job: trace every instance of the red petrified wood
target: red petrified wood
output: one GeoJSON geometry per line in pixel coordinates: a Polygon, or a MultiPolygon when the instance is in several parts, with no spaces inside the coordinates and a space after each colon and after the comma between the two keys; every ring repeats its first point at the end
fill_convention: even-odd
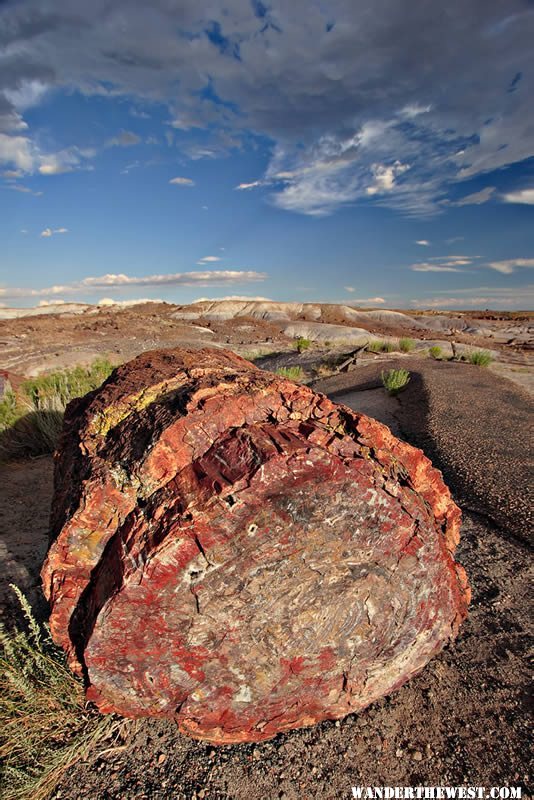
{"type": "Polygon", "coordinates": [[[87,679],[87,696],[102,710],[131,717],[164,716],[175,718],[184,733],[217,743],[260,741],[282,731],[353,713],[403,684],[453,637],[466,614],[469,595],[465,573],[452,556],[459,537],[460,514],[440,476],[422,452],[396,439],[384,425],[332,402],[309,388],[260,370],[231,352],[174,350],[150,352],[117,369],[103,387],[69,406],[56,467],[51,547],[41,575],[52,607],[52,636],[66,649],[72,667],[87,679]]]}

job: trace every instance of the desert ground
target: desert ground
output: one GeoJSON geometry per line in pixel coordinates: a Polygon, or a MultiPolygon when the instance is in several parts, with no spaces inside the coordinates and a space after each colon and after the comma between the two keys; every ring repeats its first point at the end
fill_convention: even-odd
{"type": "MultiPolygon", "coordinates": [[[[15,386],[25,378],[107,357],[117,365],[146,350],[172,346],[230,348],[269,371],[300,366],[301,378],[333,399],[386,423],[396,436],[423,449],[443,474],[463,512],[462,537],[456,558],[467,570],[473,593],[469,615],[454,644],[435,657],[417,678],[359,714],[279,736],[263,744],[216,747],[181,736],[172,722],[147,720],[126,723],[120,735],[68,772],[52,796],[63,799],[233,798],[243,800],[351,797],[351,786],[412,786],[422,785],[521,786],[524,798],[529,792],[528,657],[532,642],[528,599],[532,573],[531,452],[534,316],[528,313],[478,312],[447,314],[355,309],[346,306],[228,301],[179,306],[158,303],[124,307],[67,306],[45,314],[3,309],[0,321],[0,365],[15,386]],[[387,395],[381,384],[381,371],[402,366],[410,371],[410,383],[397,397],[387,395]],[[336,369],[357,348],[377,339],[394,343],[394,352],[362,352],[346,372],[336,369]],[[483,368],[459,359],[480,348],[493,354],[492,364],[483,368]],[[400,337],[411,337],[415,346],[408,352],[397,351],[400,337]],[[310,341],[301,354],[294,347],[297,336],[310,341]],[[443,350],[439,361],[428,356],[429,346],[443,350]]],[[[25,591],[41,617],[47,614],[40,588],[39,571],[47,549],[49,513],[53,489],[52,456],[1,463],[0,541],[2,618],[8,625],[17,613],[7,584],[15,583],[25,591]]]]}

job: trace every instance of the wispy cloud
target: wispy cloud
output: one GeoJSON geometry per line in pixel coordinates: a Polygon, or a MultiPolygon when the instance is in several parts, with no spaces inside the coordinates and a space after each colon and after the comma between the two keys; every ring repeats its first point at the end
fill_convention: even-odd
{"type": "Polygon", "coordinates": [[[502,198],[504,202],[511,203],[521,204],[534,205],[534,188],[518,190],[503,194],[502,198]]]}
{"type": "Polygon", "coordinates": [[[511,259],[499,261],[493,261],[488,263],[487,266],[494,270],[503,274],[511,274],[519,268],[534,268],[534,258],[519,258],[515,259],[511,259]]]}
{"type": "Polygon", "coordinates": [[[5,188],[21,193],[30,194],[33,196],[38,197],[43,195],[43,191],[35,191],[24,185],[15,183],[8,183],[5,188]]]}
{"type": "Polygon", "coordinates": [[[427,263],[425,262],[411,265],[410,270],[417,272],[431,272],[435,273],[452,272],[463,272],[458,268],[450,264],[441,264],[443,265],[427,263]]]}
{"type": "Polygon", "coordinates": [[[210,271],[164,274],[157,274],[146,276],[130,276],[123,273],[116,274],[112,273],[97,277],[87,277],[80,281],[38,289],[11,287],[0,287],[0,297],[5,298],[30,297],[43,297],[92,291],[104,289],[109,290],[118,290],[141,286],[149,286],[160,287],[208,285],[214,286],[264,281],[267,277],[267,273],[250,270],[214,270],[210,271]]]}
{"type": "Polygon", "coordinates": [[[203,264],[208,263],[217,262],[221,261],[221,258],[217,256],[213,256],[209,255],[211,256],[206,256],[201,258],[197,263],[198,264],[203,264]]]}
{"type": "Polygon", "coordinates": [[[64,234],[68,233],[68,229],[63,227],[62,228],[52,229],[48,227],[41,231],[40,236],[44,238],[49,238],[57,234],[64,234]]]}
{"type": "Polygon", "coordinates": [[[415,244],[422,246],[430,246],[430,242],[427,240],[423,240],[416,240],[415,244]]]}
{"type": "Polygon", "coordinates": [[[468,195],[454,201],[443,201],[446,203],[453,206],[460,207],[468,205],[480,205],[489,201],[494,195],[496,191],[496,187],[490,186],[479,191],[468,195]]]}
{"type": "Polygon", "coordinates": [[[127,147],[136,145],[141,142],[141,138],[133,132],[125,130],[121,130],[116,136],[109,139],[106,143],[106,147],[127,147]]]}
{"type": "Polygon", "coordinates": [[[237,190],[246,190],[258,187],[262,185],[262,182],[258,180],[248,183],[242,183],[238,184],[235,188],[237,190]]]}
{"type": "Polygon", "coordinates": [[[534,285],[528,285],[523,287],[516,287],[512,289],[507,287],[477,287],[473,288],[449,289],[430,297],[413,299],[409,304],[414,308],[441,308],[462,309],[469,308],[478,309],[502,307],[530,308],[534,299],[534,285]]]}
{"type": "Polygon", "coordinates": [[[410,270],[417,272],[431,272],[435,273],[454,272],[466,272],[459,267],[472,265],[474,257],[470,257],[459,255],[452,256],[432,257],[423,262],[416,263],[411,265],[410,270]]]}
{"type": "Polygon", "coordinates": [[[170,180],[169,179],[169,184],[182,186],[186,186],[190,187],[195,185],[193,180],[185,177],[178,176],[170,180]]]}

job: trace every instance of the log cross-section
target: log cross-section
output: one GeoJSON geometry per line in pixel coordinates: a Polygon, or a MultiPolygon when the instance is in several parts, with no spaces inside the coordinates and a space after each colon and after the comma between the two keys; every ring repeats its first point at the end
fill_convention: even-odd
{"type": "Polygon", "coordinates": [[[465,573],[454,560],[461,515],[440,475],[422,452],[396,439],[384,425],[335,403],[308,388],[263,371],[231,352],[216,350],[174,350],[149,352],[118,368],[100,389],[69,405],[56,463],[51,545],[41,576],[50,605],[53,638],[65,648],[72,668],[85,678],[88,698],[102,710],[131,717],[160,716],[175,718],[184,733],[217,743],[260,741],[283,731],[356,712],[413,677],[456,634],[470,598],[465,573]]]}

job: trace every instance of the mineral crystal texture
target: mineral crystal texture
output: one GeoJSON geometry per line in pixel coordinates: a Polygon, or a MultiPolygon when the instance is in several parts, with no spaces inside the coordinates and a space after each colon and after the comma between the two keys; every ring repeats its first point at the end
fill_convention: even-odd
{"type": "Polygon", "coordinates": [[[454,637],[466,613],[469,595],[465,573],[452,557],[459,537],[460,514],[438,472],[421,451],[396,439],[387,427],[286,379],[261,370],[229,351],[176,349],[146,353],[116,370],[101,388],[69,405],[56,464],[51,546],[41,575],[50,604],[52,637],[65,648],[72,668],[85,678],[88,698],[103,712],[115,712],[128,717],[172,717],[189,736],[217,743],[260,741],[283,731],[354,713],[405,683],[454,637]]]}

